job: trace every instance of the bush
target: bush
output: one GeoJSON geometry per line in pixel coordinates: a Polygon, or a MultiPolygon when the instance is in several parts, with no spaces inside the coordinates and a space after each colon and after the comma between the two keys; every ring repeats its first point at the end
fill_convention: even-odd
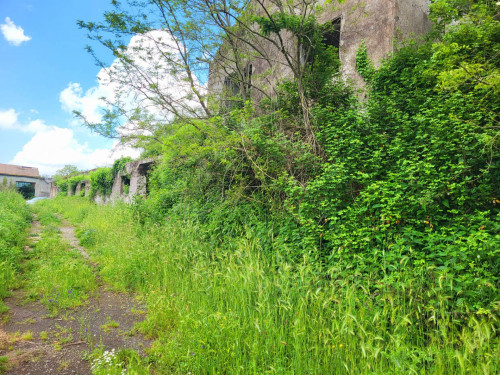
{"type": "Polygon", "coordinates": [[[102,196],[106,196],[111,194],[111,192],[114,180],[114,175],[111,168],[100,168],[90,173],[90,191],[89,195],[92,200],[98,193],[102,196]]]}

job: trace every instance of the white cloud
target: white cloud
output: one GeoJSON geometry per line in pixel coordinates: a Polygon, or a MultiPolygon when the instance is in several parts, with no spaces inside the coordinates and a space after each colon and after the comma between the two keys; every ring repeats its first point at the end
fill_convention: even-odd
{"type": "Polygon", "coordinates": [[[25,125],[19,121],[19,114],[13,109],[9,109],[7,110],[0,110],[0,129],[9,130],[14,130],[23,132],[28,133],[35,133],[42,130],[45,130],[47,127],[43,121],[38,119],[31,121],[25,125]]]}
{"type": "Polygon", "coordinates": [[[117,159],[123,156],[129,156],[137,159],[140,155],[140,151],[129,147],[118,147],[117,141],[108,149],[102,148],[94,149],[78,141],[73,130],[45,124],[43,120],[37,119],[24,123],[19,121],[19,113],[12,109],[0,111],[0,130],[10,130],[33,134],[33,136],[15,156],[9,163],[19,165],[27,165],[39,168],[41,174],[51,175],[67,164],[76,165],[81,171],[112,164],[117,159]]]}
{"type": "MultiPolygon", "coordinates": [[[[191,98],[192,90],[189,82],[183,69],[172,70],[172,65],[180,62],[171,36],[166,31],[154,30],[147,33],[134,36],[123,53],[134,62],[134,67],[124,68],[123,64],[119,59],[115,59],[109,67],[101,69],[97,76],[98,84],[85,92],[79,83],[70,83],[60,94],[60,101],[64,110],[68,112],[79,111],[89,122],[100,123],[102,116],[102,109],[106,107],[106,103],[102,99],[112,103],[120,102],[120,106],[131,112],[137,108],[151,117],[146,123],[154,129],[155,123],[163,124],[174,118],[174,112],[181,113],[198,110],[201,106],[197,101],[191,98]],[[174,106],[175,111],[170,107],[161,104],[156,91],[160,91],[162,98],[174,106]]],[[[148,129],[144,129],[144,123],[128,120],[119,131],[128,135],[135,133],[148,134],[148,129]]],[[[204,92],[205,88],[196,81],[195,84],[200,92],[204,92]]]]}
{"type": "Polygon", "coordinates": [[[101,107],[103,106],[103,102],[101,98],[108,98],[112,95],[110,91],[107,87],[99,85],[88,90],[84,93],[80,83],[69,83],[67,87],[61,92],[59,98],[63,109],[68,112],[78,111],[89,121],[93,123],[97,123],[101,121],[101,107]]]}
{"type": "Polygon", "coordinates": [[[0,110],[0,129],[15,129],[15,128],[18,123],[18,119],[19,113],[18,113],[13,109],[9,109],[4,111],[0,110]]]}
{"type": "Polygon", "coordinates": [[[27,42],[32,39],[30,36],[25,35],[22,27],[15,25],[13,21],[7,16],[5,20],[6,23],[0,25],[0,29],[5,39],[11,44],[15,46],[18,46],[24,42],[27,42]]]}
{"type": "Polygon", "coordinates": [[[82,170],[87,170],[107,165],[111,165],[113,161],[123,156],[139,157],[140,151],[135,149],[125,148],[113,150],[109,149],[92,149],[86,144],[80,143],[75,137],[74,131],[70,129],[44,125],[44,127],[38,130],[31,140],[25,144],[22,150],[18,152],[10,163],[20,165],[27,165],[39,168],[41,174],[53,175],[57,170],[62,168],[65,164],[71,164],[76,166],[82,170]]]}

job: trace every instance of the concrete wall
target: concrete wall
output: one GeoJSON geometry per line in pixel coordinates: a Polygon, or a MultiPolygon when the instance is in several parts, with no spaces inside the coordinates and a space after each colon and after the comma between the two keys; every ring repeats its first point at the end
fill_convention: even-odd
{"type": "MultiPolygon", "coordinates": [[[[104,196],[97,194],[94,200],[97,204],[108,204],[120,200],[128,203],[132,203],[135,196],[146,196],[148,179],[147,175],[149,170],[153,167],[156,159],[150,158],[127,163],[125,166],[124,171],[117,175],[115,177],[111,193],[109,196],[104,196]]],[[[78,185],[76,189],[77,193],[85,186],[85,196],[88,195],[90,188],[90,181],[84,181],[78,185]]]]}
{"type": "MultiPolygon", "coordinates": [[[[89,180],[85,180],[78,183],[75,189],[75,195],[78,196],[80,195],[83,190],[84,192],[83,196],[88,196],[90,189],[90,182],[89,180]]],[[[69,191],[68,190],[68,195],[71,195],[69,191]]]]}
{"type": "Polygon", "coordinates": [[[35,197],[52,197],[53,185],[52,181],[50,179],[27,177],[14,176],[6,175],[0,175],[0,183],[2,183],[5,176],[7,183],[15,187],[17,182],[27,182],[35,184],[35,197]]]}
{"type": "Polygon", "coordinates": [[[396,15],[395,34],[398,41],[402,40],[406,40],[428,32],[432,26],[432,24],[428,17],[429,13],[430,0],[396,0],[396,15]]]}
{"type": "MultiPolygon", "coordinates": [[[[358,87],[363,87],[363,80],[355,70],[356,54],[360,45],[364,40],[369,55],[376,67],[380,66],[383,59],[393,52],[398,41],[425,33],[430,30],[431,24],[428,18],[429,0],[347,0],[342,4],[333,1],[328,4],[324,1],[320,1],[323,5],[323,11],[315,15],[321,25],[341,17],[341,38],[339,50],[341,65],[341,74],[344,79],[351,82],[358,87]]],[[[253,68],[252,83],[262,89],[270,95],[273,95],[273,87],[277,81],[292,74],[282,55],[272,43],[252,40],[253,44],[258,43],[269,56],[268,60],[260,58],[249,58],[248,63],[252,64],[253,68]]],[[[217,95],[223,94],[224,86],[224,80],[228,75],[227,63],[219,57],[220,61],[216,59],[212,62],[209,80],[209,91],[217,95]]],[[[292,38],[282,32],[281,37],[285,40],[286,49],[292,52],[295,47],[292,38]]],[[[251,94],[254,99],[259,100],[263,95],[254,89],[251,94]]],[[[228,51],[228,46],[221,46],[221,51],[228,51]]],[[[241,50],[245,51],[245,46],[240,46],[241,50]]]]}

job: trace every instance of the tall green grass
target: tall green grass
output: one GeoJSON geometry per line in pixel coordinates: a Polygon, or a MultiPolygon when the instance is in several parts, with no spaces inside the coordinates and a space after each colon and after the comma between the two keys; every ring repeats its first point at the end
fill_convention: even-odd
{"type": "Polygon", "coordinates": [[[454,279],[443,273],[434,282],[435,287],[424,289],[422,280],[412,276],[389,288],[383,281],[333,268],[321,268],[313,253],[305,254],[299,263],[291,264],[278,254],[272,259],[263,256],[250,230],[247,236],[227,243],[218,248],[211,247],[202,241],[203,228],[194,223],[167,219],[162,226],[143,227],[135,223],[132,211],[123,205],[96,206],[77,198],[65,198],[43,203],[55,211],[63,212],[80,227],[81,240],[88,246],[92,257],[99,263],[103,278],[119,289],[137,292],[147,302],[148,314],[140,329],[156,339],[149,353],[147,362],[158,373],[203,374],[494,374],[500,371],[500,345],[497,316],[493,314],[457,314],[447,309],[454,279]],[[427,305],[428,300],[439,301],[438,305],[427,305]]]}
{"type": "Polygon", "coordinates": [[[31,220],[31,215],[28,207],[23,197],[14,191],[8,190],[0,190],[0,313],[4,311],[8,308],[3,304],[1,300],[8,295],[10,290],[18,285],[19,277],[20,263],[23,257],[22,249],[25,243],[27,235],[27,228],[31,220]]]}

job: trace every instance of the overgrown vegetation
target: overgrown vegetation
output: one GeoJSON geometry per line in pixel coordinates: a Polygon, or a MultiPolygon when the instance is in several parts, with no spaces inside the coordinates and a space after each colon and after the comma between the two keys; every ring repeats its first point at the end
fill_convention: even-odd
{"type": "Polygon", "coordinates": [[[89,297],[90,292],[96,289],[97,284],[91,265],[87,264],[77,249],[72,249],[69,243],[63,240],[59,228],[61,221],[59,216],[52,210],[40,205],[34,205],[34,210],[43,227],[41,238],[33,247],[29,255],[29,259],[24,268],[24,273],[26,280],[24,286],[27,292],[27,298],[39,301],[44,304],[49,312],[54,315],[63,309],[81,305],[83,301],[89,297]]]}
{"type": "MultiPolygon", "coordinates": [[[[319,373],[474,373],[493,374],[500,371],[499,304],[500,251],[499,80],[500,25],[497,6],[492,1],[434,0],[430,9],[435,28],[427,40],[403,46],[376,70],[363,46],[359,48],[357,68],[367,83],[368,100],[360,102],[354,92],[335,77],[339,65],[337,54],[317,37],[320,27],[312,16],[302,18],[284,13],[257,19],[263,37],[285,31],[308,42],[314,62],[275,88],[278,94],[254,103],[241,97],[239,103],[206,118],[178,116],[170,124],[148,128],[154,136],[140,139],[148,154],[162,155],[162,162],[149,174],[149,197],[128,205],[97,207],[82,199],[61,199],[40,204],[66,214],[79,226],[80,239],[101,266],[101,275],[118,289],[137,291],[149,305],[148,317],[140,329],[157,339],[145,360],[159,373],[319,373]]],[[[134,27],[146,33],[148,28],[124,16],[108,18],[110,28],[119,33],[134,27]]],[[[96,186],[109,190],[111,169],[95,173],[96,186]]],[[[93,31],[104,28],[88,25],[93,31]]]]}
{"type": "Polygon", "coordinates": [[[0,313],[4,312],[7,307],[2,303],[2,299],[9,295],[10,290],[16,287],[19,282],[20,265],[23,258],[23,247],[25,243],[27,235],[27,228],[31,220],[31,214],[25,201],[20,194],[11,189],[4,189],[0,188],[0,313]]]}
{"type": "MultiPolygon", "coordinates": [[[[116,160],[111,168],[106,167],[98,168],[87,173],[80,172],[76,168],[69,165],[64,168],[56,174],[55,181],[60,193],[66,195],[76,195],[77,185],[81,184],[80,196],[85,196],[85,188],[84,181],[90,183],[90,189],[88,193],[89,199],[94,199],[98,193],[102,197],[106,197],[110,195],[112,190],[114,180],[116,175],[123,172],[126,164],[133,160],[129,157],[124,157],[116,160]],[[70,173],[64,171],[68,170],[74,170],[70,173]]],[[[125,174],[125,179],[130,179],[129,175],[125,174]]]]}

